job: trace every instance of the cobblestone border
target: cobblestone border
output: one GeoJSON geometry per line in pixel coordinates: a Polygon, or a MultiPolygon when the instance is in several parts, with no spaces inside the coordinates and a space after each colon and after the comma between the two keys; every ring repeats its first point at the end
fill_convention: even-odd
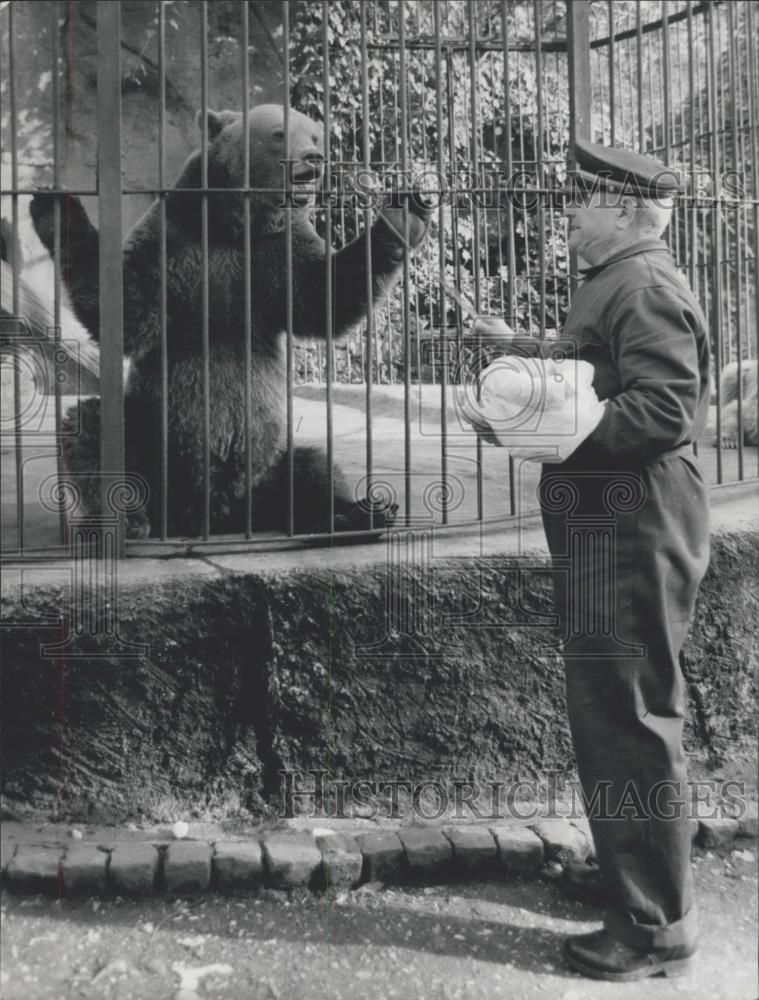
{"type": "MultiPolygon", "coordinates": [[[[410,826],[392,830],[346,832],[291,830],[269,832],[257,840],[174,840],[170,842],[128,842],[106,849],[91,843],[74,843],[65,848],[18,844],[11,857],[2,861],[2,880],[12,892],[70,896],[111,894],[141,896],[157,894],[184,895],[209,891],[236,892],[303,887],[316,891],[328,888],[353,889],[370,882],[398,884],[414,881],[431,882],[478,875],[536,877],[546,864],[562,866],[573,861],[584,861],[593,853],[585,822],[554,819],[531,825],[410,826]]],[[[692,821],[694,842],[704,848],[727,848],[739,837],[759,839],[757,803],[753,801],[743,819],[724,818],[692,821]]]]}

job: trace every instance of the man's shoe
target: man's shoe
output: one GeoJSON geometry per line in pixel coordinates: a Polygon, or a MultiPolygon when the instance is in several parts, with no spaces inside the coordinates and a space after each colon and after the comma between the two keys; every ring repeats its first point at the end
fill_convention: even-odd
{"type": "Polygon", "coordinates": [[[627,945],[615,939],[605,929],[586,934],[571,936],[564,941],[564,955],[570,966],[585,976],[595,979],[619,982],[635,981],[655,976],[676,977],[684,975],[689,971],[695,947],[679,946],[648,951],[627,945]]]}
{"type": "Polygon", "coordinates": [[[576,862],[567,864],[558,883],[561,890],[570,897],[582,903],[599,908],[606,908],[609,903],[609,893],[607,884],[602,875],[599,866],[576,862]]]}

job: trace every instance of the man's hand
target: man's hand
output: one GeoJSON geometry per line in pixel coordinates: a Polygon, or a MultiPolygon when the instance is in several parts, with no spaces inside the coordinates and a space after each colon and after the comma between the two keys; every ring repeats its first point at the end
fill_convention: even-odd
{"type": "Polygon", "coordinates": [[[475,397],[477,391],[474,385],[456,386],[455,402],[458,413],[474,429],[481,441],[501,448],[502,445],[487,422],[482,412],[478,409],[475,397]]]}
{"type": "Polygon", "coordinates": [[[471,338],[481,338],[486,345],[496,346],[500,344],[507,346],[516,336],[515,331],[499,317],[486,315],[481,315],[476,317],[468,334],[471,338]]]}

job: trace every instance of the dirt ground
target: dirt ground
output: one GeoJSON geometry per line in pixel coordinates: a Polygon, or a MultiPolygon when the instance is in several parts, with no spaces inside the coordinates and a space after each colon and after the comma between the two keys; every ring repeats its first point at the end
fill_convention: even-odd
{"type": "Polygon", "coordinates": [[[703,942],[693,972],[683,979],[656,979],[625,985],[587,981],[564,967],[560,953],[562,937],[594,928],[598,912],[563,898],[551,882],[486,882],[348,892],[324,896],[290,896],[266,890],[259,897],[227,898],[212,895],[189,899],[53,901],[4,895],[2,902],[1,979],[3,1000],[101,1000],[194,1000],[214,996],[232,1000],[513,1000],[642,1000],[683,997],[689,1000],[754,1000],[757,996],[757,842],[743,840],[723,855],[697,850],[695,866],[703,942]]]}

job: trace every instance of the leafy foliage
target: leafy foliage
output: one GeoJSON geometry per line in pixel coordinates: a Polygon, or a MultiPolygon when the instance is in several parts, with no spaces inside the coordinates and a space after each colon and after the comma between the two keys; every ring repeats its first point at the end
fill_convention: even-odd
{"type": "MultiPolygon", "coordinates": [[[[322,121],[328,109],[332,181],[343,197],[330,219],[330,237],[338,243],[352,238],[369,220],[347,183],[358,167],[368,163],[386,192],[402,187],[424,172],[444,201],[429,242],[410,263],[408,303],[400,293],[375,319],[373,377],[384,382],[401,376],[408,359],[417,371],[421,339],[461,335],[469,319],[445,289],[453,288],[479,311],[501,314],[520,331],[544,335],[560,328],[568,305],[568,263],[563,220],[546,192],[562,173],[567,151],[569,103],[565,5],[557,0],[421,0],[411,3],[394,0],[293,0],[288,4],[290,97],[292,106],[322,121]],[[406,316],[411,330],[411,358],[404,357],[406,316]]],[[[661,16],[661,5],[619,0],[592,0],[591,39],[606,40],[612,29],[629,35],[591,48],[594,139],[616,141],[662,155],[668,140],[672,162],[707,171],[719,163],[745,179],[753,170],[749,91],[748,2],[708,6],[669,25],[665,88],[665,35],[660,24],[647,25],[661,16]]],[[[728,193],[719,213],[700,205],[679,213],[670,239],[684,269],[690,269],[707,307],[720,308],[727,356],[736,350],[734,331],[741,316],[744,331],[756,321],[755,282],[745,280],[719,303],[709,301],[708,265],[720,239],[731,259],[740,250],[744,262],[753,243],[755,218],[728,193]]],[[[34,17],[17,17],[16,52],[20,72],[16,95],[19,159],[29,165],[51,164],[52,8],[49,3],[15,4],[34,17]]],[[[124,58],[125,86],[154,99],[156,4],[125,0],[121,7],[133,33],[124,58]]],[[[268,65],[269,87],[284,95],[285,35],[280,2],[266,0],[249,6],[251,27],[247,48],[251,66],[268,65]]],[[[242,5],[234,0],[220,0],[207,6],[210,46],[234,68],[240,56],[242,5]]],[[[171,0],[163,5],[167,34],[192,52],[199,51],[197,0],[171,0]]],[[[337,351],[334,368],[344,377],[363,378],[366,350],[365,332],[359,330],[346,351],[337,351]]],[[[9,92],[6,72],[1,88],[4,174],[8,166],[9,92]]],[[[312,349],[304,359],[301,378],[324,376],[325,352],[312,349]]],[[[69,27],[77,32],[94,14],[94,3],[82,0],[69,27]]],[[[3,46],[8,47],[8,8],[2,9],[3,46]]],[[[70,72],[59,40],[61,81],[70,72]]],[[[60,4],[60,31],[74,8],[60,4]]],[[[178,94],[192,111],[195,94],[178,94]]],[[[686,11],[682,3],[670,3],[670,14],[686,11]]]]}

